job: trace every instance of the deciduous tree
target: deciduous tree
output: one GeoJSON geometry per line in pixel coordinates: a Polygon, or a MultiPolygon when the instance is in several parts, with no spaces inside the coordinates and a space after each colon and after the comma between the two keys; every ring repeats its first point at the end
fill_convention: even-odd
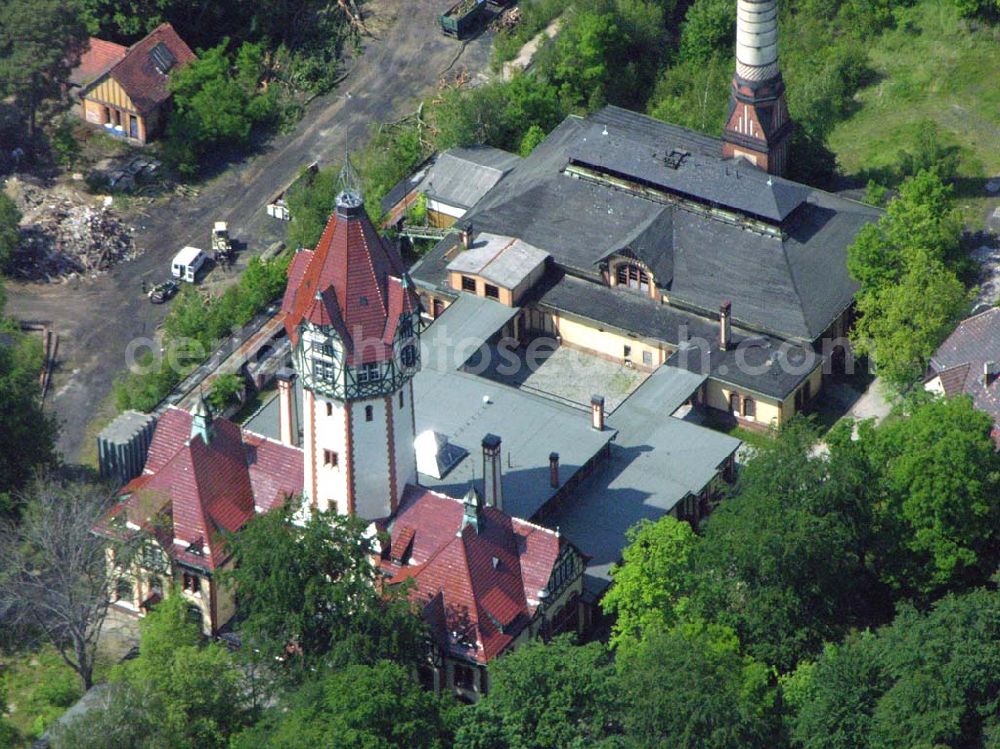
{"type": "Polygon", "coordinates": [[[624,550],[622,563],[611,568],[613,583],[602,600],[602,607],[606,613],[616,616],[610,644],[617,647],[635,642],[649,633],[670,627],[676,622],[674,606],[690,584],[690,555],[698,539],[689,525],[668,515],[655,522],[643,521],[629,529],[627,535],[628,545],[624,550]]]}
{"type": "Polygon", "coordinates": [[[225,579],[238,590],[242,618],[241,631],[248,643],[268,657],[286,657],[290,652],[301,653],[290,660],[303,670],[318,663],[371,663],[387,658],[413,663],[427,651],[423,624],[398,591],[379,592],[380,573],[369,561],[371,544],[361,520],[333,512],[313,514],[302,523],[294,522],[291,507],[255,517],[229,542],[235,566],[225,579]]]}
{"type": "Polygon", "coordinates": [[[741,654],[738,637],[726,627],[691,620],[669,631],[654,633],[619,658],[618,665],[625,707],[623,715],[630,746],[640,749],[666,747],[681,749],[770,749],[783,743],[782,728],[778,710],[777,691],[771,684],[769,669],[763,664],[741,654]]]}
{"type": "MultiPolygon", "coordinates": [[[[97,643],[108,610],[110,586],[107,542],[91,532],[113,501],[104,487],[60,480],[50,476],[37,479],[25,493],[25,500],[20,519],[6,519],[0,527],[0,596],[27,636],[38,632],[56,647],[68,665],[78,673],[85,691],[92,686],[97,643]]],[[[115,550],[122,560],[126,557],[127,548],[118,545],[115,550]]]]}
{"type": "Polygon", "coordinates": [[[583,746],[596,747],[620,732],[619,702],[614,668],[607,649],[597,642],[577,647],[567,635],[545,644],[536,640],[491,663],[489,673],[490,693],[472,709],[465,711],[454,745],[460,749],[570,749],[583,746]]]}
{"type": "Polygon", "coordinates": [[[88,35],[76,0],[6,0],[0,7],[0,93],[13,96],[24,114],[28,124],[28,138],[34,138],[37,111],[43,100],[59,97],[72,69],[76,65],[83,50],[88,35]]]}

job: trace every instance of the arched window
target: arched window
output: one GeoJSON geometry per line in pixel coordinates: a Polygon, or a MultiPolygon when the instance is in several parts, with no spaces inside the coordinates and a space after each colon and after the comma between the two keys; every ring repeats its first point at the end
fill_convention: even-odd
{"type": "Polygon", "coordinates": [[[753,398],[746,395],[743,399],[743,415],[748,418],[755,418],[756,415],[755,410],[755,402],[753,398]]]}
{"type": "Polygon", "coordinates": [[[640,265],[633,263],[623,263],[617,266],[616,273],[616,280],[618,285],[623,286],[648,294],[650,290],[650,278],[647,272],[640,265]]]}
{"type": "Polygon", "coordinates": [[[372,422],[374,417],[373,410],[373,406],[369,405],[365,407],[365,418],[366,422],[372,422]]]}

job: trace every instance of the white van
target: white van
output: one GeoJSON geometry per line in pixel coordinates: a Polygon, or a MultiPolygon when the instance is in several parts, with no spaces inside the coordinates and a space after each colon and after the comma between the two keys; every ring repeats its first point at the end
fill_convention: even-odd
{"type": "Polygon", "coordinates": [[[203,251],[194,247],[186,246],[173,258],[172,265],[172,273],[173,277],[192,283],[196,281],[197,274],[208,258],[203,251]]]}

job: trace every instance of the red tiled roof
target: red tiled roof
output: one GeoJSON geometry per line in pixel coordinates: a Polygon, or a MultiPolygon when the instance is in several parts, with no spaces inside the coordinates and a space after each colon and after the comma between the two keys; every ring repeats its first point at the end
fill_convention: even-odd
{"type": "Polygon", "coordinates": [[[168,88],[169,72],[163,73],[158,70],[150,54],[157,45],[162,43],[175,59],[175,69],[196,59],[196,55],[180,37],[169,23],[163,23],[144,38],[128,49],[126,54],[108,71],[108,75],[120,84],[131,100],[139,113],[144,115],[148,114],[168,99],[170,95],[168,88]]]}
{"type": "Polygon", "coordinates": [[[258,512],[265,512],[282,504],[288,496],[300,493],[303,485],[303,455],[301,450],[246,432],[228,420],[217,419],[212,422],[212,436],[207,445],[200,436],[191,437],[192,416],[182,409],[170,408],[159,418],[143,472],[120,492],[127,496],[123,504],[138,511],[165,511],[173,521],[172,537],[164,544],[177,560],[213,570],[227,559],[222,543],[223,533],[237,531],[258,512]],[[156,498],[155,502],[143,504],[149,498],[156,498]]]}
{"type": "Polygon", "coordinates": [[[288,271],[289,282],[283,302],[286,329],[294,344],[298,338],[298,325],[307,319],[316,324],[332,326],[344,342],[350,365],[386,360],[392,353],[392,343],[401,313],[416,311],[418,303],[415,292],[404,279],[405,270],[399,255],[386,245],[362,209],[353,215],[332,214],[314,251],[297,253],[288,271]]]}
{"type": "Polygon", "coordinates": [[[70,83],[77,85],[84,85],[95,79],[116,63],[123,59],[127,52],[127,48],[118,44],[93,37],[90,37],[78,63],[70,75],[70,83]]]}
{"type": "Polygon", "coordinates": [[[485,663],[501,653],[533,619],[539,605],[538,592],[547,586],[564,541],[553,532],[507,515],[492,507],[482,507],[478,532],[469,524],[458,534],[464,511],[463,502],[419,487],[409,486],[395,515],[384,523],[390,534],[390,553],[380,564],[392,576],[391,583],[413,580],[410,596],[425,603],[424,614],[433,632],[444,631],[440,644],[454,655],[485,663]],[[412,546],[408,564],[402,563],[396,551],[404,546],[412,546]]]}
{"type": "Polygon", "coordinates": [[[301,493],[303,487],[304,465],[304,456],[302,451],[249,432],[244,432],[243,437],[252,488],[258,512],[264,513],[284,504],[286,498],[301,493]]]}

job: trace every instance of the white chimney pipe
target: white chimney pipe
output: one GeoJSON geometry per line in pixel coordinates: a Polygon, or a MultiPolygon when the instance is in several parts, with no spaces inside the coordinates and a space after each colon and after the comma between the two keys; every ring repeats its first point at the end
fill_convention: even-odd
{"type": "Polygon", "coordinates": [[[294,387],[295,371],[285,368],[277,373],[279,396],[279,431],[281,443],[296,447],[298,439],[298,416],[294,403],[294,387]]]}

